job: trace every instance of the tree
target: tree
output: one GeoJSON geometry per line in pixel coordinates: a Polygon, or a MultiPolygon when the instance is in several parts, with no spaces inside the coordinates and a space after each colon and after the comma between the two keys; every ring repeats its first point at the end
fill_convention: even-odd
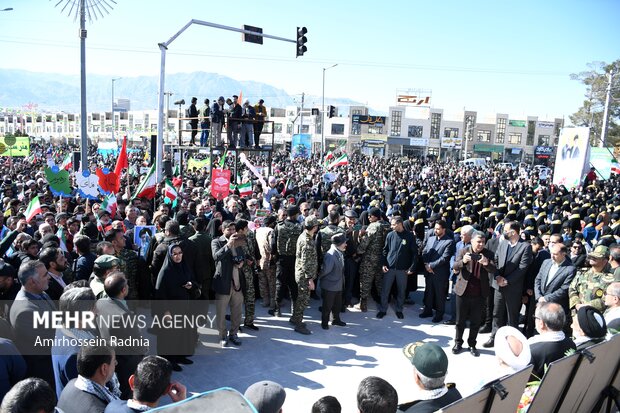
{"type": "Polygon", "coordinates": [[[612,84],[608,123],[607,136],[606,142],[607,146],[615,146],[620,145],[620,59],[610,64],[603,62],[592,62],[587,65],[589,70],[570,75],[572,80],[578,80],[586,86],[586,98],[578,111],[568,117],[574,126],[591,127],[590,136],[591,145],[598,146],[600,142],[606,93],[609,79],[608,74],[613,68],[614,74],[612,84]]]}

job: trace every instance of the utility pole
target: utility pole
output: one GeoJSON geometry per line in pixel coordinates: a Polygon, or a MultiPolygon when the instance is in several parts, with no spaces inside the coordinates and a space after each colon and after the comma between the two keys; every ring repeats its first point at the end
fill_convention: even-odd
{"type": "Polygon", "coordinates": [[[612,84],[615,73],[613,67],[607,75],[608,79],[608,83],[606,91],[606,95],[602,125],[600,144],[601,147],[605,147],[606,142],[606,138],[608,123],[609,110],[611,95],[612,84]]]}
{"type": "Polygon", "coordinates": [[[167,139],[166,140],[168,144],[170,143],[169,132],[168,124],[169,114],[169,103],[170,97],[174,94],[171,92],[164,92],[164,94],[166,98],[166,113],[164,118],[166,135],[167,139]]]}
{"type": "Polygon", "coordinates": [[[300,121],[299,134],[303,133],[302,132],[303,123],[303,119],[304,101],[305,93],[302,92],[301,106],[300,117],[300,121]]]}

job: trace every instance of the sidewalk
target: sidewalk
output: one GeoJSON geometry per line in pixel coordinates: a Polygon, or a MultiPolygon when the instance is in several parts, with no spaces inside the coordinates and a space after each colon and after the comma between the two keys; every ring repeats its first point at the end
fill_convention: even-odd
{"type": "Polygon", "coordinates": [[[434,342],[443,347],[449,358],[448,382],[454,382],[463,395],[471,394],[482,381],[485,374],[496,366],[493,350],[482,347],[489,334],[478,336],[478,345],[481,355],[478,359],[465,351],[456,356],[451,353],[455,327],[432,323],[428,319],[419,319],[423,291],[419,290],[412,295],[416,303],[405,307],[403,321],[396,318],[392,308],[383,320],[375,319],[376,309],[371,299],[367,314],[353,310],[341,315],[346,327],[330,326],[330,330],[323,330],[320,325],[319,300],[312,300],[305,314],[305,321],[313,335],[306,336],[295,332],[289,322],[290,312],[283,308],[283,316],[279,318],[270,317],[265,309],[257,302],[255,323],[261,330],[256,332],[245,329],[240,336],[243,342],[241,347],[218,348],[210,344],[197,352],[205,354],[192,357],[194,365],[184,366],[184,371],[173,375],[173,379],[183,382],[190,392],[201,392],[225,386],[233,387],[243,393],[248,386],[257,381],[270,379],[286,387],[287,395],[284,412],[309,412],[313,403],[321,397],[328,395],[336,396],[343,407],[343,412],[357,412],[356,403],[357,386],[362,379],[370,375],[384,378],[397,389],[400,404],[416,399],[411,363],[403,356],[402,349],[406,344],[416,341],[434,342]]]}

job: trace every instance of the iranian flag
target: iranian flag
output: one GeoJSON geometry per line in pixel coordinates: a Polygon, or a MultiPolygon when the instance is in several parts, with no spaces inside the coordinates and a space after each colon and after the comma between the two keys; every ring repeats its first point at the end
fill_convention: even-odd
{"type": "Polygon", "coordinates": [[[170,181],[171,180],[166,179],[165,184],[164,193],[164,197],[169,199],[170,201],[174,201],[178,196],[177,190],[176,189],[170,181]]]}
{"type": "Polygon", "coordinates": [[[238,189],[240,194],[239,195],[243,197],[244,196],[248,196],[252,194],[252,184],[249,180],[249,182],[243,183],[237,186],[238,189]]]}
{"type": "Polygon", "coordinates": [[[143,198],[152,199],[156,196],[155,164],[153,165],[145,177],[140,184],[134,195],[131,199],[138,198],[143,198]]]}
{"type": "Polygon", "coordinates": [[[114,193],[110,193],[105,197],[103,202],[101,205],[101,209],[102,209],[108,212],[112,218],[112,219],[116,216],[117,206],[118,208],[117,199],[114,193]]]}
{"type": "Polygon", "coordinates": [[[42,211],[38,196],[35,196],[30,202],[25,213],[26,221],[29,222],[38,214],[42,213],[42,211]]]}
{"type": "Polygon", "coordinates": [[[335,167],[340,166],[348,165],[349,163],[347,154],[343,154],[343,155],[336,159],[328,165],[327,169],[331,169],[335,167]]]}
{"type": "Polygon", "coordinates": [[[611,162],[611,172],[616,174],[620,174],[620,166],[615,158],[611,162]]]}
{"type": "Polygon", "coordinates": [[[72,165],[71,154],[67,154],[62,163],[60,169],[64,170],[68,170],[72,168],[72,165]]]}

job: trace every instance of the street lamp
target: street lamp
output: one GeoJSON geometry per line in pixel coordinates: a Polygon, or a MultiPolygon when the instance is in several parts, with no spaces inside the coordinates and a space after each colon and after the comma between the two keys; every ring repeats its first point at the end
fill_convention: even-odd
{"type": "Polygon", "coordinates": [[[325,149],[325,140],[324,136],[325,122],[325,71],[335,67],[339,65],[337,63],[333,65],[323,69],[323,73],[322,94],[322,105],[321,114],[322,118],[321,137],[321,161],[324,155],[325,149]]]}
{"type": "Polygon", "coordinates": [[[112,81],[112,88],[111,92],[112,100],[112,114],[111,112],[112,120],[112,128],[111,137],[114,142],[114,132],[115,120],[114,111],[115,107],[114,102],[114,82],[123,78],[121,77],[117,77],[119,78],[113,78],[112,81]]]}

